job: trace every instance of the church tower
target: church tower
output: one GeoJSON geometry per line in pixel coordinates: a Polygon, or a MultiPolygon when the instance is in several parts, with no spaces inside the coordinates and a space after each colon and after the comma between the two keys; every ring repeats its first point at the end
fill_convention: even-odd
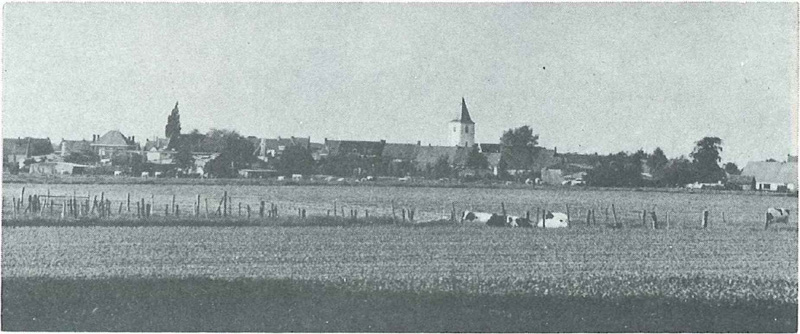
{"type": "Polygon", "coordinates": [[[448,126],[449,136],[449,144],[452,146],[459,146],[472,147],[475,143],[475,124],[471,119],[463,97],[462,98],[462,106],[460,119],[455,119],[449,122],[448,126]]]}

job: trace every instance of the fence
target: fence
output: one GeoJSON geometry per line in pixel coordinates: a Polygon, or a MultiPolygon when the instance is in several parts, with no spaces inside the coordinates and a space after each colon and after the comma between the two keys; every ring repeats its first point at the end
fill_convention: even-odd
{"type": "Polygon", "coordinates": [[[541,220],[547,212],[562,212],[567,215],[570,227],[592,227],[669,229],[680,228],[711,228],[731,226],[763,226],[765,219],[763,212],[755,212],[739,209],[724,211],[705,209],[693,212],[671,208],[659,208],[655,206],[635,208],[619,203],[609,202],[508,204],[504,202],[494,203],[444,203],[439,211],[428,207],[421,210],[414,205],[397,201],[368,205],[337,202],[312,204],[265,200],[256,196],[232,196],[226,190],[214,197],[201,194],[176,196],[168,195],[133,196],[128,192],[124,198],[108,198],[104,192],[97,194],[52,194],[48,189],[46,193],[28,194],[23,186],[18,196],[3,196],[2,213],[4,218],[22,218],[45,217],[50,219],[117,218],[129,219],[174,218],[190,218],[194,217],[206,219],[228,218],[239,219],[264,219],[290,216],[304,219],[310,216],[320,216],[358,219],[374,217],[390,218],[396,222],[413,222],[439,220],[458,222],[464,210],[492,212],[528,218],[535,222],[541,220]]]}

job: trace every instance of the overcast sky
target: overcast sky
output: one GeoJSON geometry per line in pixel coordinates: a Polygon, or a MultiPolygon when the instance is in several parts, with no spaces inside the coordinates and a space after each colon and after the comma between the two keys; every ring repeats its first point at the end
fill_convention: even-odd
{"type": "Polygon", "coordinates": [[[316,143],[326,138],[446,144],[446,123],[459,115],[461,98],[465,98],[476,127],[477,142],[497,142],[504,129],[531,124],[542,145],[562,151],[605,153],[662,147],[668,156],[688,155],[697,139],[714,135],[723,139],[723,160],[743,164],[750,160],[783,159],[797,148],[798,35],[797,4],[686,3],[616,4],[191,4],[35,4],[7,3],[4,8],[3,68],[3,137],[28,136],[79,139],[117,129],[140,140],[164,133],[164,123],[178,100],[183,130],[225,128],[260,137],[311,136],[316,143]]]}

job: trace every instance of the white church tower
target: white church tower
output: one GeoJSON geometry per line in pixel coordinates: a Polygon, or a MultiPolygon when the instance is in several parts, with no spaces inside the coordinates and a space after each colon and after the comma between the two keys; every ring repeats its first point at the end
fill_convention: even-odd
{"type": "Polygon", "coordinates": [[[455,119],[449,122],[448,127],[450,141],[449,142],[450,146],[461,146],[472,147],[475,143],[475,124],[471,119],[463,97],[462,98],[462,107],[460,119],[455,119]]]}

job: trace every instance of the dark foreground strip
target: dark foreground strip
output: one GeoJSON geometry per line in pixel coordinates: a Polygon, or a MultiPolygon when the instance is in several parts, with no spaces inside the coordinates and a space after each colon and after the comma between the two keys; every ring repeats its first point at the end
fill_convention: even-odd
{"type": "Polygon", "coordinates": [[[472,295],[448,292],[356,291],[319,284],[286,280],[246,279],[229,281],[196,278],[184,279],[107,279],[103,280],[10,278],[2,280],[2,331],[161,331],[336,332],[369,332],[380,331],[405,332],[710,332],[797,332],[797,305],[764,301],[741,304],[716,305],[700,301],[690,302],[658,298],[633,298],[612,300],[522,295],[472,295]]]}

